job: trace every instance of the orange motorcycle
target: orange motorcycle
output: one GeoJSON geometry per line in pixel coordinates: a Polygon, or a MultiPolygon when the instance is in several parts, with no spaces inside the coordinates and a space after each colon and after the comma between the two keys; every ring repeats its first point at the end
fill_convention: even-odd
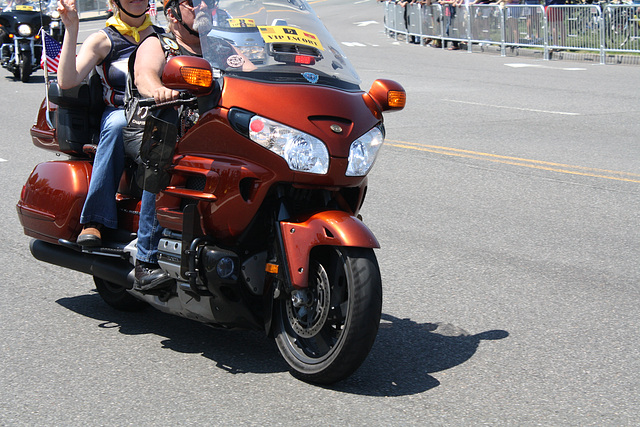
{"type": "Polygon", "coordinates": [[[44,101],[31,132],[34,145],[68,154],[70,159],[37,164],[23,189],[17,209],[35,259],[93,275],[98,292],[109,305],[121,310],[134,310],[147,305],[220,328],[261,329],[274,338],[293,375],[307,382],[329,384],[344,379],[362,364],[374,343],[381,315],[382,289],[379,267],[373,250],[380,244],[358,216],[367,190],[367,175],[384,140],[383,112],[404,108],[405,90],[395,81],[377,79],[367,93],[359,88],[359,78],[333,38],[305,1],[273,0],[263,7],[252,1],[221,0],[219,6],[226,8],[228,25],[214,27],[203,36],[204,58],[177,56],[166,64],[162,83],[198,100],[191,110],[189,126],[179,125],[178,138],[168,142],[171,149],[167,164],[158,166],[163,179],[156,198],[156,215],[164,230],[159,246],[159,264],[174,280],[169,288],[145,293],[133,289],[137,226],[140,208],[140,189],[135,186],[141,167],[126,169],[118,195],[119,228],[103,235],[103,247],[84,249],[74,243],[82,227],[78,222],[91,175],[97,122],[92,84],[62,92],[52,83],[48,107],[44,101]],[[219,55],[223,45],[232,55],[219,55]]]}

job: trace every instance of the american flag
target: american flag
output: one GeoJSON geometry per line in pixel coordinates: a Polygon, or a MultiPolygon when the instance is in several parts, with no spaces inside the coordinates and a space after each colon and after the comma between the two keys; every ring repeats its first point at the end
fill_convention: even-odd
{"type": "Polygon", "coordinates": [[[156,17],[157,15],[156,0],[151,0],[149,6],[149,15],[152,17],[156,17]]]}
{"type": "Polygon", "coordinates": [[[57,73],[58,66],[60,57],[61,45],[43,30],[42,29],[43,37],[43,42],[44,48],[42,54],[41,62],[41,66],[44,70],[44,65],[46,61],[48,68],[48,72],[57,73]]]}

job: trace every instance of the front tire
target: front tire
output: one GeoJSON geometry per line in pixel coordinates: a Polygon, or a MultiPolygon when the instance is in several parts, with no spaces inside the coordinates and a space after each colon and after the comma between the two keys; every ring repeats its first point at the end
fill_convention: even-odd
{"type": "Polygon", "coordinates": [[[31,73],[32,68],[31,63],[31,56],[29,55],[22,55],[21,57],[20,68],[20,78],[23,83],[27,83],[29,81],[31,73]]]}
{"type": "Polygon", "coordinates": [[[323,247],[314,249],[310,258],[309,285],[307,290],[295,291],[277,304],[274,323],[277,345],[282,355],[290,366],[292,375],[304,381],[321,384],[330,384],[348,377],[360,366],[367,356],[375,340],[380,320],[382,303],[382,289],[379,268],[372,248],[323,247]]]}
{"type": "Polygon", "coordinates": [[[125,288],[121,286],[94,276],[94,281],[97,290],[102,299],[109,305],[117,310],[130,312],[141,311],[148,305],[146,303],[133,297],[125,288]]]}

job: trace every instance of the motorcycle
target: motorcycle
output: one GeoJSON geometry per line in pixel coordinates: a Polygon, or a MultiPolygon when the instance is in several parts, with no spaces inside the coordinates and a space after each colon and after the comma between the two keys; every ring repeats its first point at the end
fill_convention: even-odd
{"type": "MultiPolygon", "coordinates": [[[[39,30],[41,28],[48,32],[52,30],[52,17],[46,13],[49,9],[49,3],[33,2],[27,2],[23,4],[18,4],[14,1],[9,4],[1,4],[2,11],[0,15],[0,64],[6,69],[13,73],[15,79],[24,82],[28,82],[32,73],[40,68],[40,61],[42,50],[42,42],[39,30]]],[[[58,17],[55,31],[60,31],[61,27],[58,17]]],[[[61,40],[62,30],[57,39],[61,40]]]]}
{"type": "Polygon", "coordinates": [[[43,0],[43,11],[46,11],[46,13],[51,19],[49,26],[49,35],[60,44],[62,44],[64,39],[65,27],[63,22],[57,9],[57,0],[50,0],[48,4],[43,0]]]}
{"type": "Polygon", "coordinates": [[[69,159],[37,164],[24,186],[17,209],[25,234],[31,237],[30,250],[36,259],[92,275],[98,292],[106,303],[119,310],[136,310],[146,305],[216,327],[261,330],[273,337],[293,376],[311,383],[330,384],[350,376],[366,358],[376,338],[382,307],[382,283],[374,248],[380,244],[358,215],[367,193],[368,175],[384,139],[383,112],[403,109],[407,95],[401,85],[391,80],[376,80],[367,93],[359,88],[360,79],[340,48],[308,4],[301,0],[270,0],[269,4],[253,0],[221,0],[219,6],[224,8],[226,25],[214,27],[202,34],[203,58],[180,56],[169,59],[162,75],[163,84],[194,98],[174,102],[195,107],[189,110],[190,125],[164,133],[159,123],[148,119],[141,151],[143,165],[125,170],[117,198],[119,206],[119,230],[105,230],[102,248],[82,248],[74,242],[82,227],[78,222],[89,183],[99,115],[94,100],[102,95],[93,81],[66,92],[51,83],[48,112],[45,100],[30,131],[34,145],[69,155],[69,159]],[[167,289],[145,292],[134,290],[134,268],[140,201],[135,176],[160,176],[156,204],[157,219],[164,230],[159,246],[159,265],[172,276],[172,284],[167,289]],[[160,147],[167,163],[144,159],[145,147],[160,147]]]}

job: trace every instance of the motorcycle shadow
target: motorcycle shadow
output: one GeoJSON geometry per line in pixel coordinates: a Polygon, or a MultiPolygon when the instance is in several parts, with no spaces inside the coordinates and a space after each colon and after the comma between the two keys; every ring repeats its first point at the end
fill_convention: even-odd
{"type": "Polygon", "coordinates": [[[23,83],[19,80],[17,80],[11,75],[6,75],[4,79],[9,80],[22,84],[42,84],[46,81],[43,75],[31,75],[28,81],[23,83]]]}
{"type": "MultiPolygon", "coordinates": [[[[454,325],[443,323],[418,323],[408,319],[402,319],[383,313],[380,328],[373,348],[362,366],[349,378],[325,388],[351,394],[392,397],[422,393],[438,386],[440,381],[428,374],[452,368],[465,362],[473,356],[482,340],[499,340],[509,336],[508,331],[494,330],[472,335],[454,325]]],[[[96,293],[58,299],[57,303],[74,312],[101,322],[99,328],[117,328],[120,333],[128,335],[154,334],[166,338],[161,341],[162,347],[181,353],[200,354],[216,363],[217,367],[233,374],[250,373],[278,373],[288,371],[288,366],[282,359],[274,342],[259,331],[228,331],[210,328],[198,322],[167,314],[150,308],[141,313],[118,312],[106,305],[96,293]]]]}
{"type": "Polygon", "coordinates": [[[151,308],[136,313],[118,311],[106,305],[97,293],[58,299],[57,303],[66,308],[83,316],[103,322],[98,327],[105,328],[117,328],[120,333],[127,335],[153,334],[163,338],[161,342],[163,347],[180,353],[199,354],[215,362],[217,367],[233,374],[250,373],[262,374],[288,372],[288,366],[280,357],[275,343],[260,331],[230,331],[212,328],[198,322],[160,312],[151,308]]]}
{"type": "Polygon", "coordinates": [[[439,381],[429,374],[449,369],[465,362],[473,356],[482,340],[498,340],[508,337],[509,333],[503,330],[493,330],[473,335],[454,325],[445,323],[418,323],[408,319],[402,319],[383,313],[379,331],[374,346],[365,362],[352,376],[330,388],[336,391],[354,394],[389,397],[416,394],[427,391],[440,385],[439,381]]]}

